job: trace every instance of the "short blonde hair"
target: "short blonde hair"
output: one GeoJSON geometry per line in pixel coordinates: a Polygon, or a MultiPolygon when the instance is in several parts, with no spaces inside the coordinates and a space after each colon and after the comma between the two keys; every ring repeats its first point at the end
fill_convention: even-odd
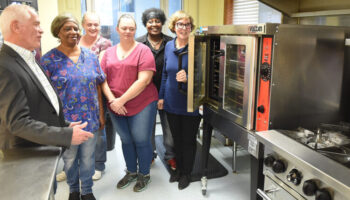
{"type": "Polygon", "coordinates": [[[175,33],[175,27],[177,22],[182,19],[189,19],[191,24],[191,31],[195,29],[194,21],[192,17],[184,11],[180,10],[178,11],[176,11],[171,17],[169,22],[169,26],[168,26],[171,32],[175,33]]]}
{"type": "Polygon", "coordinates": [[[10,27],[12,22],[16,20],[20,22],[22,22],[25,20],[30,19],[31,15],[31,12],[36,14],[37,13],[35,9],[27,5],[19,4],[11,4],[5,8],[1,14],[0,19],[0,29],[5,40],[11,33],[11,31],[10,27]]]}
{"type": "Polygon", "coordinates": [[[66,22],[72,22],[76,24],[80,31],[80,28],[78,20],[70,13],[63,13],[55,17],[51,24],[51,32],[54,37],[59,38],[58,35],[60,31],[60,30],[66,22]]]}
{"type": "Polygon", "coordinates": [[[97,18],[99,22],[100,25],[100,18],[98,14],[97,13],[88,11],[88,12],[85,13],[82,18],[82,23],[81,21],[82,25],[85,23],[86,17],[93,17],[91,16],[97,17],[97,18]]]}

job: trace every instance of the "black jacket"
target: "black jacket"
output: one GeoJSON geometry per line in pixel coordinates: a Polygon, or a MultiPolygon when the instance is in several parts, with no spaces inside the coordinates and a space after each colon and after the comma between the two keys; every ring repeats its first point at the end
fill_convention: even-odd
{"type": "Polygon", "coordinates": [[[10,47],[3,43],[0,53],[0,149],[6,149],[18,147],[38,145],[38,144],[47,145],[51,145],[69,147],[72,139],[72,128],[68,128],[68,123],[64,118],[62,111],[62,104],[57,95],[60,106],[60,112],[58,116],[50,100],[41,84],[29,67],[19,54],[10,47]]]}
{"type": "Polygon", "coordinates": [[[163,41],[159,49],[158,50],[154,50],[147,38],[148,36],[148,34],[143,35],[143,36],[136,38],[136,41],[140,42],[148,46],[151,50],[154,56],[156,65],[156,72],[153,78],[153,82],[157,88],[158,92],[159,92],[161,82],[162,78],[162,74],[164,62],[164,49],[167,42],[173,39],[173,38],[164,34],[163,35],[163,41]]]}

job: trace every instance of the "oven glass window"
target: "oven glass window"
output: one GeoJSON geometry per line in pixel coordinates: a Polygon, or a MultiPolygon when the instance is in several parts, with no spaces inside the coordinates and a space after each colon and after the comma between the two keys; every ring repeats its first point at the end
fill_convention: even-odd
{"type": "Polygon", "coordinates": [[[225,78],[224,105],[224,109],[239,116],[243,116],[243,108],[244,86],[244,80],[246,60],[246,46],[244,45],[231,44],[227,44],[226,49],[226,63],[225,78]]]}

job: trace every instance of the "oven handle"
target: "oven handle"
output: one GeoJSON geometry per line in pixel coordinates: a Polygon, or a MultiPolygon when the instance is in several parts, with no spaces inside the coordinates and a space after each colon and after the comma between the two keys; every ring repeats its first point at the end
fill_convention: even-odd
{"type": "Polygon", "coordinates": [[[257,190],[257,194],[265,200],[271,200],[271,198],[267,196],[267,194],[265,192],[258,188],[257,190]]]}
{"type": "MultiPolygon", "coordinates": [[[[182,66],[182,59],[183,55],[188,54],[188,51],[183,51],[185,52],[181,52],[178,56],[178,71],[181,71],[183,69],[182,66]]],[[[185,95],[187,95],[187,91],[183,89],[183,84],[185,83],[179,82],[178,83],[178,88],[179,92],[185,95]]]]}

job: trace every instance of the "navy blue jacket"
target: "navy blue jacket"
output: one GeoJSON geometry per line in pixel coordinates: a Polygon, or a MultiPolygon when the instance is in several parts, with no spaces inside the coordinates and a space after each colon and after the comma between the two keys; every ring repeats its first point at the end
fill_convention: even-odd
{"type": "MultiPolygon", "coordinates": [[[[178,89],[178,83],[176,80],[176,74],[178,71],[178,56],[180,53],[188,50],[188,45],[180,49],[176,49],[175,42],[176,38],[168,42],[165,47],[164,62],[163,72],[161,85],[159,93],[159,99],[164,99],[164,110],[167,112],[181,115],[198,116],[199,114],[198,109],[194,112],[187,112],[187,95],[181,93],[178,89]]],[[[182,57],[182,67],[187,73],[188,69],[188,53],[182,57]]],[[[186,83],[184,89],[188,88],[186,83]]]]}

